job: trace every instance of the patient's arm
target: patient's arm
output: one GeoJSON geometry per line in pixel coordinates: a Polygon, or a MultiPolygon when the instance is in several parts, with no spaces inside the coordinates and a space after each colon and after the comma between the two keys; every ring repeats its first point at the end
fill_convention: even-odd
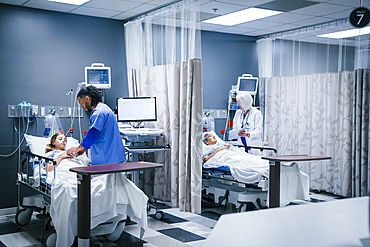
{"type": "MultiPolygon", "coordinates": [[[[68,158],[73,158],[73,156],[72,155],[68,155],[65,153],[61,155],[55,160],[56,162],[56,168],[62,160],[68,158]]],[[[53,163],[49,162],[51,163],[48,163],[48,172],[50,172],[54,170],[54,166],[53,163]]]]}
{"type": "Polygon", "coordinates": [[[208,156],[203,159],[204,162],[206,162],[213,157],[220,151],[227,149],[231,148],[230,147],[229,145],[224,145],[226,146],[223,146],[216,150],[215,152],[208,156]]]}

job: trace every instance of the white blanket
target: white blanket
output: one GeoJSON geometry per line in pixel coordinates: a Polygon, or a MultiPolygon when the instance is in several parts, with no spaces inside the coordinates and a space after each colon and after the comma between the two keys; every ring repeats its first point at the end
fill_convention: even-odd
{"type": "MultiPolygon", "coordinates": [[[[205,163],[204,162],[203,168],[215,168],[223,166],[228,166],[232,175],[238,182],[251,183],[259,182],[262,176],[269,178],[269,164],[268,160],[261,159],[261,156],[257,156],[246,153],[243,148],[238,148],[231,145],[230,149],[226,149],[219,152],[205,163]]],[[[308,175],[300,171],[297,164],[294,162],[281,165],[280,184],[280,205],[285,205],[294,200],[302,199],[307,201],[309,198],[309,180],[308,175]]]]}
{"type": "MultiPolygon", "coordinates": [[[[122,173],[115,173],[94,177],[91,181],[91,229],[104,222],[120,214],[127,215],[141,227],[145,230],[147,226],[147,196],[122,173]]],[[[76,174],[69,171],[69,167],[76,167],[76,161],[74,159],[65,159],[58,165],[56,178],[52,181],[51,198],[51,204],[50,213],[57,235],[57,246],[71,246],[77,233],[77,183],[76,174]],[[63,177],[65,174],[66,178],[63,177]]]]}

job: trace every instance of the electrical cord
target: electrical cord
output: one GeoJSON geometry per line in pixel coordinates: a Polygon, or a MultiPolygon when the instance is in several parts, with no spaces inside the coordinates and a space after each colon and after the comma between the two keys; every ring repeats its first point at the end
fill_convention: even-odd
{"type": "MultiPolygon", "coordinates": [[[[27,133],[29,124],[30,121],[27,118],[27,123],[25,132],[24,132],[22,140],[19,144],[18,146],[12,153],[8,154],[0,154],[0,157],[9,157],[13,155],[19,150],[21,146],[24,141],[25,137],[24,134],[27,133]]],[[[18,131],[17,132],[19,135],[18,131]]]]}

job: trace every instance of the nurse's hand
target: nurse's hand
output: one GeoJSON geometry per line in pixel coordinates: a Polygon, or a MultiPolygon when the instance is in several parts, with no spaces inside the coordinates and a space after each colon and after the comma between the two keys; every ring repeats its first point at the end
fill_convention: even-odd
{"type": "Polygon", "coordinates": [[[246,131],[248,130],[243,130],[245,131],[240,131],[238,134],[238,136],[243,137],[250,137],[250,133],[248,132],[246,131]]]}
{"type": "Polygon", "coordinates": [[[70,148],[67,152],[67,155],[81,155],[86,151],[84,147],[83,149],[83,146],[79,145],[78,147],[74,147],[70,148]]]}

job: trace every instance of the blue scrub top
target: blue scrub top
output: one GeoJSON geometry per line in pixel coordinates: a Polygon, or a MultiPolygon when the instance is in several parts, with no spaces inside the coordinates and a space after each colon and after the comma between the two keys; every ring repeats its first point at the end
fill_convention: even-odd
{"type": "Polygon", "coordinates": [[[107,105],[103,103],[99,103],[96,107],[92,112],[90,118],[90,128],[94,128],[101,132],[96,142],[91,146],[91,159],[92,165],[96,165],[117,163],[121,163],[126,160],[125,152],[118,126],[116,118],[113,112],[107,105]]]}

